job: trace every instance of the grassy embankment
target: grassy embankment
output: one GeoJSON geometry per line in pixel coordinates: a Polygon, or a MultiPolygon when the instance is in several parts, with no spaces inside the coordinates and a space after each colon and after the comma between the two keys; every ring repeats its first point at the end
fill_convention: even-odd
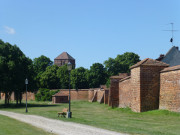
{"type": "Polygon", "coordinates": [[[46,132],[41,129],[39,129],[28,124],[21,122],[18,121],[14,119],[12,119],[6,116],[0,115],[0,135],[54,135],[51,133],[46,132]]]}
{"type": "MultiPolygon", "coordinates": [[[[50,118],[57,119],[85,124],[97,127],[115,131],[133,134],[160,135],[179,135],[180,133],[180,113],[176,113],[162,110],[158,110],[140,113],[137,113],[133,112],[129,109],[122,109],[118,108],[112,109],[112,108],[107,106],[107,105],[96,103],[90,103],[86,101],[73,101],[71,105],[72,109],[72,114],[73,118],[72,119],[60,118],[57,117],[57,112],[61,111],[64,107],[68,107],[68,104],[58,104],[54,105],[49,102],[37,102],[31,101],[28,105],[28,114],[32,114],[39,115],[50,118]]],[[[0,104],[0,110],[3,110],[16,112],[21,113],[25,113],[25,105],[16,107],[15,104],[11,104],[8,108],[4,108],[4,105],[0,104]]]]}

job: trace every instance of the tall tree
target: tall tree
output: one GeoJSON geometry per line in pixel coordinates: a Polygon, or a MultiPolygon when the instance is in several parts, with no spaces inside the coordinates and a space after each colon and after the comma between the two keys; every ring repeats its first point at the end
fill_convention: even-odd
{"type": "Polygon", "coordinates": [[[120,73],[128,73],[130,72],[130,68],[129,70],[130,66],[131,66],[135,64],[140,61],[139,56],[136,54],[131,52],[127,52],[121,55],[117,55],[117,57],[115,59],[111,58],[110,58],[104,62],[104,64],[108,72],[109,76],[116,75],[118,75],[120,73]]]}
{"type": "Polygon", "coordinates": [[[92,88],[96,88],[100,86],[101,85],[105,84],[107,80],[107,74],[106,70],[102,64],[98,63],[94,63],[90,68],[90,69],[87,76],[88,76],[89,87],[92,88]]]}
{"type": "Polygon", "coordinates": [[[69,88],[69,72],[67,68],[67,65],[64,65],[60,67],[57,72],[57,75],[59,79],[60,84],[60,88],[65,89],[69,88]]]}
{"type": "Polygon", "coordinates": [[[87,77],[88,69],[82,68],[84,67],[80,67],[78,68],[77,68],[71,71],[71,82],[72,88],[76,89],[80,88],[78,89],[84,89],[89,88],[88,80],[87,77]]]}
{"type": "Polygon", "coordinates": [[[38,87],[42,86],[40,84],[40,80],[41,74],[45,71],[48,66],[52,66],[53,62],[50,60],[51,59],[43,55],[42,55],[39,57],[34,59],[33,62],[34,70],[36,74],[36,79],[35,77],[37,87],[38,87]]]}
{"type": "Polygon", "coordinates": [[[5,94],[5,103],[6,105],[9,101],[10,96],[12,92],[15,92],[17,102],[18,104],[18,100],[21,100],[21,96],[20,96],[25,89],[24,88],[24,79],[31,74],[29,73],[33,71],[29,68],[32,67],[32,61],[23,54],[23,53],[16,45],[12,46],[12,45],[8,43],[4,43],[1,39],[0,42],[0,84],[0,90],[4,92],[5,94]]]}
{"type": "Polygon", "coordinates": [[[41,88],[47,88],[51,89],[60,88],[60,82],[58,77],[57,76],[57,72],[59,68],[57,65],[52,65],[54,66],[48,66],[45,71],[41,74],[40,81],[41,88]]]}

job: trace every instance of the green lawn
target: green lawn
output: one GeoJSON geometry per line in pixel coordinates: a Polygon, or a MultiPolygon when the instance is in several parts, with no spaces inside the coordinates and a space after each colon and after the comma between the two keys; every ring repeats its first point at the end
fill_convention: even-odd
{"type": "MultiPolygon", "coordinates": [[[[129,133],[133,134],[158,135],[179,135],[180,133],[180,113],[175,113],[167,111],[159,110],[140,113],[135,113],[133,112],[129,109],[123,109],[117,108],[113,109],[110,107],[106,105],[97,103],[90,103],[86,101],[73,101],[71,105],[72,109],[72,114],[73,118],[72,119],[60,118],[57,117],[57,112],[61,111],[64,107],[68,107],[68,104],[58,104],[54,105],[49,102],[37,102],[31,101],[28,105],[28,114],[32,114],[39,115],[50,118],[63,120],[64,121],[70,121],[80,123],[111,130],[119,132],[129,133]]],[[[15,105],[13,104],[8,108],[4,108],[4,107],[1,103],[0,108],[0,110],[3,110],[16,112],[21,113],[25,113],[25,105],[15,108],[15,105]]]]}
{"type": "Polygon", "coordinates": [[[12,119],[6,116],[0,115],[0,135],[54,135],[50,133],[48,133],[42,130],[27,124],[22,122],[20,122],[14,119],[12,119]]]}

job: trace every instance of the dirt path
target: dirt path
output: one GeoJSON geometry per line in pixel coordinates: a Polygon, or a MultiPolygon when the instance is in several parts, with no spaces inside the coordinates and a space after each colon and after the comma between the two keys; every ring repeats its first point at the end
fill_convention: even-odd
{"type": "Polygon", "coordinates": [[[0,111],[0,114],[3,115],[13,118],[18,120],[32,125],[36,127],[41,128],[49,132],[51,132],[60,135],[126,135],[128,134],[124,134],[111,131],[103,129],[97,128],[94,127],[81,124],[79,124],[71,122],[64,122],[60,120],[57,120],[46,118],[39,116],[31,115],[27,115],[16,113],[4,111],[0,111]]]}

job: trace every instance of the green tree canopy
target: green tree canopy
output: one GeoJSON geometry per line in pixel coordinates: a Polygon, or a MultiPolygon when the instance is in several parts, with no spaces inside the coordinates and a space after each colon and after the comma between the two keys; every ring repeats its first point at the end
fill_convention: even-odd
{"type": "Polygon", "coordinates": [[[60,67],[57,72],[57,75],[59,79],[60,84],[60,88],[65,89],[69,88],[69,72],[67,66],[68,65],[64,65],[60,67]]]}
{"type": "Polygon", "coordinates": [[[131,66],[135,64],[140,61],[139,56],[136,54],[131,52],[127,52],[121,55],[117,55],[117,57],[115,59],[111,58],[110,58],[104,62],[104,64],[108,72],[109,76],[116,75],[118,75],[120,73],[128,73],[130,72],[130,68],[129,70],[130,66],[131,66]]]}
{"type": "Polygon", "coordinates": [[[80,68],[77,68],[71,71],[71,82],[72,88],[77,89],[82,89],[89,88],[88,79],[87,81],[87,76],[88,70],[82,67],[78,67],[80,68]]]}
{"type": "Polygon", "coordinates": [[[40,81],[41,75],[46,69],[48,66],[52,66],[53,62],[50,60],[51,59],[43,55],[39,56],[41,57],[36,58],[33,60],[33,64],[34,70],[36,74],[36,77],[35,78],[37,87],[41,87],[40,81]]]}
{"type": "Polygon", "coordinates": [[[44,72],[48,66],[50,66],[54,63],[50,60],[51,59],[43,55],[42,55],[39,57],[34,59],[33,61],[34,69],[36,73],[44,72]]]}
{"type": "Polygon", "coordinates": [[[33,72],[32,67],[32,61],[24,55],[22,51],[15,45],[14,46],[8,43],[4,43],[1,39],[0,42],[0,91],[4,92],[5,94],[5,102],[6,104],[8,100],[9,102],[9,98],[12,92],[15,92],[15,94],[17,102],[17,104],[19,99],[21,102],[21,95],[23,91],[24,93],[25,87],[25,83],[24,85],[25,78],[29,77],[30,80],[33,81],[33,77],[32,76],[33,72]]]}
{"type": "Polygon", "coordinates": [[[90,68],[90,69],[87,76],[88,77],[89,87],[92,88],[96,88],[100,86],[101,85],[106,84],[107,78],[107,74],[106,70],[102,64],[98,63],[94,63],[90,68]]]}
{"type": "Polygon", "coordinates": [[[60,81],[58,77],[57,76],[57,72],[59,68],[57,65],[52,65],[54,66],[48,66],[45,71],[41,74],[40,80],[40,84],[41,88],[45,88],[52,89],[60,88],[60,81]]]}

